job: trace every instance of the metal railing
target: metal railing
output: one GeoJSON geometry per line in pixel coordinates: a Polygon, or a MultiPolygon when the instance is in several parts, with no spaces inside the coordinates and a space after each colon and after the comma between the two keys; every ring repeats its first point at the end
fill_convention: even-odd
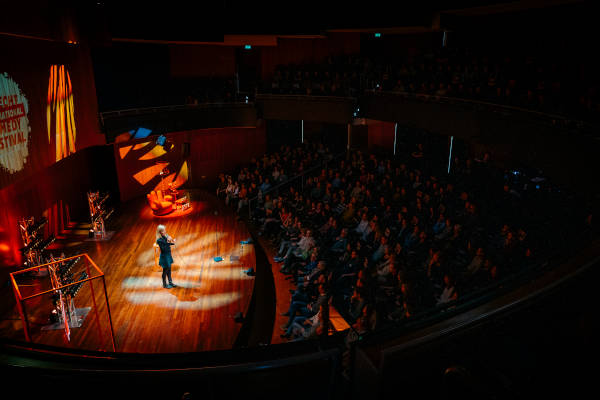
{"type": "Polygon", "coordinates": [[[425,102],[434,102],[442,104],[462,105],[481,109],[485,108],[497,112],[505,112],[525,114],[537,120],[545,122],[553,126],[571,128],[575,128],[589,132],[595,131],[597,134],[598,124],[590,121],[586,121],[567,115],[555,114],[522,107],[493,102],[455,97],[400,91],[381,91],[370,89],[372,90],[366,90],[362,93],[377,96],[395,96],[425,102]]]}
{"type": "Polygon", "coordinates": [[[108,118],[122,116],[136,115],[170,111],[178,111],[194,109],[233,106],[253,106],[254,102],[241,102],[211,102],[195,104],[179,104],[160,106],[139,107],[117,110],[105,111],[99,113],[101,122],[108,118]]]}
{"type": "Polygon", "coordinates": [[[286,94],[264,93],[259,93],[256,97],[256,101],[272,99],[283,99],[281,98],[292,100],[303,100],[310,99],[314,101],[325,101],[332,102],[330,101],[347,102],[352,101],[356,102],[357,98],[353,96],[345,96],[323,95],[292,94],[294,93],[286,94]]]}

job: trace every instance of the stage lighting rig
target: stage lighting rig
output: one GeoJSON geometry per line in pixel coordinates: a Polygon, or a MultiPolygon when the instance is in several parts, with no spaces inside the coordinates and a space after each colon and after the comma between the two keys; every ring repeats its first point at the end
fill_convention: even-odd
{"type": "Polygon", "coordinates": [[[78,283],[74,285],[69,287],[68,292],[68,293],[73,299],[75,297],[81,288],[83,286],[84,282],[80,282],[88,278],[88,276],[87,272],[83,271],[78,278],[77,281],[79,281],[78,283]]]}
{"type": "Polygon", "coordinates": [[[109,194],[107,193],[101,195],[100,192],[88,192],[87,194],[92,226],[89,234],[93,237],[99,237],[103,239],[106,237],[105,225],[106,220],[111,216],[114,211],[114,209],[107,207],[106,203],[109,198],[109,194]]]}
{"type": "Polygon", "coordinates": [[[23,258],[26,260],[24,264],[26,266],[34,266],[40,264],[43,258],[42,252],[56,240],[54,235],[44,238],[41,228],[46,225],[48,221],[46,217],[38,218],[37,222],[33,216],[28,218],[22,218],[18,223],[24,247],[20,248],[20,252],[23,254],[23,258]]]}

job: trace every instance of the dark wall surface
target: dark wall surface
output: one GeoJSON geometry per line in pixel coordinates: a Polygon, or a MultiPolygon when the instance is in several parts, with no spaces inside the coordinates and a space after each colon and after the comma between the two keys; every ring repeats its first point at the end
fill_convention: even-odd
{"type": "Polygon", "coordinates": [[[590,190],[590,182],[597,182],[600,160],[596,155],[597,147],[593,138],[587,136],[576,126],[568,126],[560,118],[553,119],[543,114],[505,107],[497,107],[483,103],[440,101],[433,98],[408,98],[403,96],[379,94],[363,98],[360,102],[366,116],[377,120],[393,122],[448,136],[455,136],[467,142],[475,155],[480,156],[486,151],[490,152],[493,160],[505,165],[534,167],[542,170],[545,175],[552,177],[554,181],[579,189],[590,190]]]}

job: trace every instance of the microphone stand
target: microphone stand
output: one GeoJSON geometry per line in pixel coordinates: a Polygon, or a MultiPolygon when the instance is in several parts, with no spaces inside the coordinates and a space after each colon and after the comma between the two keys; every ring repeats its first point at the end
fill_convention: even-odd
{"type": "MultiPolygon", "coordinates": [[[[217,250],[217,255],[212,259],[216,262],[220,262],[223,261],[223,257],[220,256],[219,247],[219,238],[220,240],[219,231],[217,230],[215,230],[215,234],[217,250]]],[[[218,215],[218,211],[215,211],[215,216],[217,216],[218,215]]]]}

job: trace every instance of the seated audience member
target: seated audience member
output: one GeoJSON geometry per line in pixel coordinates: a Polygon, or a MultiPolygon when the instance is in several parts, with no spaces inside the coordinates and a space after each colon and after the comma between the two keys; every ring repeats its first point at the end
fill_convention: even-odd
{"type": "Polygon", "coordinates": [[[350,307],[349,314],[352,320],[356,321],[362,314],[367,302],[362,290],[356,289],[353,294],[350,301],[350,307]]]}
{"type": "Polygon", "coordinates": [[[476,253],[472,260],[467,267],[467,270],[470,275],[475,275],[479,270],[481,268],[484,261],[484,254],[483,250],[480,246],[478,249],[477,247],[476,253]]]}
{"type": "Polygon", "coordinates": [[[371,257],[371,261],[375,263],[382,259],[386,252],[388,248],[387,239],[385,236],[381,236],[379,244],[375,251],[373,253],[371,257]]]}
{"type": "Polygon", "coordinates": [[[237,198],[239,190],[237,183],[233,181],[231,177],[229,177],[228,180],[228,184],[226,188],[226,195],[225,202],[227,205],[232,201],[237,198]]]}
{"type": "Polygon", "coordinates": [[[437,304],[443,304],[457,299],[458,295],[455,288],[453,283],[449,275],[444,275],[444,287],[442,293],[438,299],[437,304]]]}
{"type": "Polygon", "coordinates": [[[315,251],[311,256],[311,261],[305,270],[306,272],[302,274],[297,279],[297,284],[299,289],[303,289],[314,283],[320,279],[326,272],[326,265],[325,261],[317,261],[317,255],[315,251]],[[316,267],[311,266],[315,261],[316,263],[316,267]]]}
{"type": "Polygon", "coordinates": [[[376,269],[377,279],[380,284],[384,284],[388,282],[391,276],[395,271],[395,267],[394,265],[395,261],[395,257],[393,253],[390,254],[388,249],[386,253],[381,261],[376,265],[376,269]]]}
{"type": "Polygon", "coordinates": [[[295,317],[292,322],[287,328],[285,333],[280,336],[283,338],[288,338],[292,337],[296,339],[309,339],[316,336],[318,328],[322,327],[322,317],[324,313],[322,305],[317,313],[311,317],[299,316],[295,317]]]}
{"type": "Polygon", "coordinates": [[[288,316],[289,318],[287,324],[283,328],[287,329],[291,324],[296,316],[297,315],[305,317],[311,317],[315,315],[319,310],[321,306],[327,303],[329,297],[328,296],[324,285],[319,285],[319,294],[317,298],[310,302],[298,301],[292,302],[288,311],[282,314],[284,316],[288,316]]]}
{"type": "Polygon", "coordinates": [[[345,251],[348,242],[347,235],[347,230],[348,229],[344,228],[341,231],[340,236],[337,237],[335,241],[330,250],[334,253],[341,253],[345,251]]]}
{"type": "Polygon", "coordinates": [[[368,227],[369,226],[369,222],[366,213],[363,213],[361,219],[361,220],[358,225],[354,230],[357,234],[362,237],[362,236],[368,227]]]}
{"type": "Polygon", "coordinates": [[[245,184],[242,184],[238,194],[238,200],[237,211],[239,214],[241,210],[248,205],[248,191],[245,184]]]}
{"type": "Polygon", "coordinates": [[[218,183],[216,192],[218,197],[222,197],[225,196],[228,183],[225,178],[224,174],[220,174],[219,177],[219,183],[218,183]]]}
{"type": "Polygon", "coordinates": [[[448,217],[445,221],[445,225],[444,226],[439,232],[435,234],[435,240],[438,241],[442,241],[449,237],[452,234],[453,230],[453,226],[450,219],[448,217]]]}
{"type": "Polygon", "coordinates": [[[289,272],[293,262],[307,259],[310,253],[311,249],[315,246],[315,242],[310,229],[306,229],[305,233],[300,239],[297,243],[292,242],[284,256],[275,260],[277,262],[283,262],[282,272],[289,272]]]}
{"type": "Polygon", "coordinates": [[[271,185],[269,181],[269,178],[265,178],[263,182],[260,186],[259,188],[260,190],[263,194],[267,192],[270,188],[271,190],[271,185]]]}

